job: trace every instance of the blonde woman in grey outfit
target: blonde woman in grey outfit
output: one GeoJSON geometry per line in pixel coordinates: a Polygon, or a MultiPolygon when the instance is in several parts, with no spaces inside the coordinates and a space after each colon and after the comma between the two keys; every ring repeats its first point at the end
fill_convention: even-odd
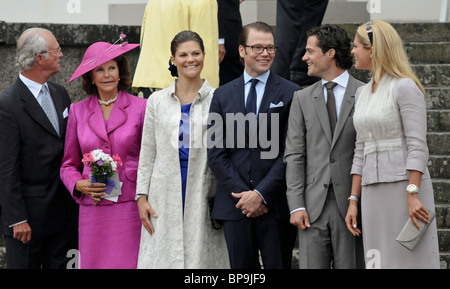
{"type": "Polygon", "coordinates": [[[355,36],[353,53],[356,68],[370,70],[373,76],[369,83],[359,88],[356,94],[355,112],[353,118],[357,136],[355,152],[351,174],[353,175],[352,188],[346,220],[347,227],[353,235],[358,235],[361,231],[356,221],[357,203],[360,197],[364,249],[367,268],[439,268],[439,256],[436,223],[433,221],[414,251],[409,251],[395,241],[409,217],[419,229],[418,219],[427,223],[430,218],[425,208],[435,211],[432,184],[427,167],[428,157],[428,149],[426,141],[427,124],[426,120],[425,93],[422,85],[413,72],[404,51],[400,37],[391,25],[382,21],[372,21],[359,27],[355,36]]]}

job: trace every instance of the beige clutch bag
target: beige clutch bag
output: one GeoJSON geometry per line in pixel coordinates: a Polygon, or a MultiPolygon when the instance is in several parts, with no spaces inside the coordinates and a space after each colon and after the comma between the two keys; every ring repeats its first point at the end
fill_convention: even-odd
{"type": "Polygon", "coordinates": [[[403,246],[409,250],[413,251],[420,240],[425,233],[429,226],[435,218],[435,213],[427,208],[426,209],[429,215],[429,222],[425,223],[418,219],[417,220],[420,226],[421,230],[417,229],[409,217],[407,221],[397,238],[396,241],[403,246]]]}

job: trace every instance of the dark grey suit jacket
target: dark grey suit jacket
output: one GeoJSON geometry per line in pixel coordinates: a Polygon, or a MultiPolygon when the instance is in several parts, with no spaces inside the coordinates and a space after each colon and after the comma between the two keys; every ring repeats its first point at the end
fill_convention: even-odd
{"type": "Polygon", "coordinates": [[[333,137],[331,131],[321,80],[303,90],[295,92],[291,107],[284,159],[286,166],[287,198],[290,210],[305,206],[310,222],[314,222],[321,214],[328,192],[328,187],[332,181],[338,207],[343,218],[345,218],[348,206],[348,198],[351,188],[351,178],[350,174],[355,146],[356,134],[353,124],[352,116],[354,111],[355,95],[357,88],[365,83],[350,76],[333,137]]]}

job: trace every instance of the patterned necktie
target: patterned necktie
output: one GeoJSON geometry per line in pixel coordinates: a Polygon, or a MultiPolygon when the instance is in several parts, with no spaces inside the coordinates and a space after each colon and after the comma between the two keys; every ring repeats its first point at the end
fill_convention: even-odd
{"type": "Polygon", "coordinates": [[[256,114],[256,102],[257,98],[256,91],[255,87],[259,80],[257,79],[253,79],[252,78],[251,83],[252,81],[250,90],[248,94],[246,105],[246,112],[248,113],[252,112],[256,114]]]}
{"type": "Polygon", "coordinates": [[[338,83],[330,82],[326,82],[325,86],[327,90],[327,109],[329,117],[332,135],[334,134],[335,126],[336,128],[337,118],[336,107],[334,94],[333,89],[337,84],[338,83]]]}
{"type": "Polygon", "coordinates": [[[42,86],[40,93],[41,97],[41,106],[50,121],[58,135],[59,135],[59,128],[58,121],[53,111],[49,93],[46,87],[47,86],[42,86]]]}

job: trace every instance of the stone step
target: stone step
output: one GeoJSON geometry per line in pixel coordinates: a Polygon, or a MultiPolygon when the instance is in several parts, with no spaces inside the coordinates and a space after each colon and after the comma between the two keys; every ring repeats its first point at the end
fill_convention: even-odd
{"type": "Polygon", "coordinates": [[[429,156],[428,167],[429,171],[432,178],[441,179],[450,179],[450,156],[448,155],[431,155],[429,156]]]}
{"type": "Polygon", "coordinates": [[[450,253],[450,229],[439,229],[438,232],[439,251],[441,253],[450,253]]]}
{"type": "MultiPolygon", "coordinates": [[[[432,179],[434,192],[434,199],[436,204],[445,205],[450,205],[450,179],[432,179]]],[[[447,222],[447,224],[450,224],[450,222],[447,222]]]]}
{"type": "Polygon", "coordinates": [[[440,253],[441,266],[439,267],[442,269],[450,269],[450,253],[440,253]]]}
{"type": "Polygon", "coordinates": [[[412,67],[416,74],[419,79],[424,87],[432,86],[449,87],[450,85],[450,64],[413,64],[412,67]]]}
{"type": "MultiPolygon", "coordinates": [[[[450,253],[440,251],[439,253],[440,259],[440,269],[450,269],[450,253]]],[[[293,249],[293,252],[291,265],[292,267],[292,269],[298,269],[299,267],[299,251],[297,247],[293,249]]]]}
{"type": "Polygon", "coordinates": [[[450,204],[435,204],[436,219],[436,223],[437,227],[439,230],[446,229],[446,230],[450,229],[450,204]]]}
{"type": "Polygon", "coordinates": [[[425,88],[427,96],[426,98],[427,104],[427,109],[450,109],[450,87],[427,87],[425,88]]]}
{"type": "Polygon", "coordinates": [[[438,233],[439,247],[441,258],[449,267],[450,265],[450,259],[443,258],[443,255],[450,254],[450,232],[449,234],[450,226],[450,179],[433,179],[434,198],[435,202],[436,220],[436,225],[438,229],[438,233]]]}
{"type": "Polygon", "coordinates": [[[432,64],[441,64],[450,63],[450,42],[413,42],[405,44],[405,49],[408,56],[412,64],[419,64],[423,63],[432,64]]]}
{"type": "Polygon", "coordinates": [[[6,269],[6,250],[4,246],[2,245],[0,245],[0,269],[6,269]]]}
{"type": "MultiPolygon", "coordinates": [[[[428,132],[450,132],[450,109],[441,109],[437,110],[427,110],[427,126],[428,132]]],[[[450,147],[446,148],[449,149],[450,147]]],[[[448,154],[448,150],[447,151],[448,154]]]]}
{"type": "Polygon", "coordinates": [[[429,154],[434,155],[449,155],[450,153],[450,132],[429,132],[427,135],[427,140],[429,152],[429,154]]]}
{"type": "Polygon", "coordinates": [[[392,23],[392,25],[396,30],[401,37],[404,43],[411,42],[439,42],[443,41],[446,42],[450,42],[450,22],[444,23],[392,23]]]}
{"type": "MultiPolygon", "coordinates": [[[[424,87],[450,87],[450,64],[412,64],[413,69],[424,87]]],[[[366,70],[356,70],[353,66],[350,70],[350,73],[356,78],[364,82],[368,82],[370,79],[370,72],[366,70]]]]}
{"type": "MultiPolygon", "coordinates": [[[[450,42],[450,22],[444,23],[391,23],[398,33],[402,39],[404,43],[413,42],[450,42]]],[[[353,39],[355,34],[356,30],[360,24],[352,24],[339,24],[339,26],[343,27],[347,32],[350,38],[353,39]]]]}

